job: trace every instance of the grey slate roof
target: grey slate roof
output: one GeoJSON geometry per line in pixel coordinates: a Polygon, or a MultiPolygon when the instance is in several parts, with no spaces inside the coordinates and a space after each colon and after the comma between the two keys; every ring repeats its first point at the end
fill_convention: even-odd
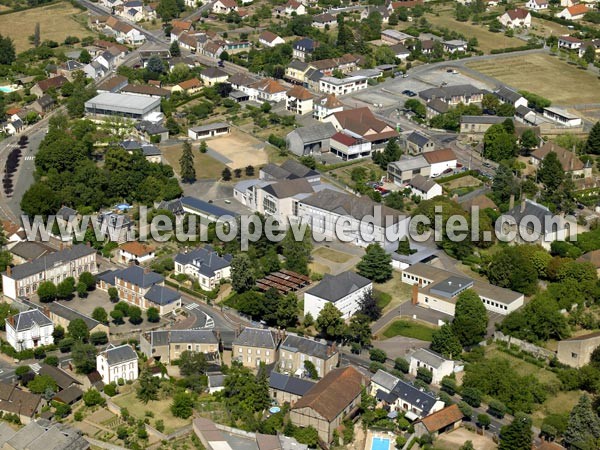
{"type": "Polygon", "coordinates": [[[32,260],[43,256],[46,254],[54,252],[54,249],[40,242],[32,241],[23,241],[16,244],[10,249],[10,253],[14,255],[22,258],[26,260],[32,260]]]}
{"type": "Polygon", "coordinates": [[[175,215],[180,215],[184,214],[183,206],[182,205],[180,199],[176,199],[168,201],[163,201],[158,205],[157,209],[162,209],[167,210],[174,214],[175,215]]]}
{"type": "Polygon", "coordinates": [[[217,67],[207,67],[207,68],[200,72],[200,75],[209,78],[218,78],[227,77],[228,73],[225,72],[217,67]]]}
{"type": "Polygon", "coordinates": [[[503,101],[513,104],[523,97],[522,95],[515,91],[505,86],[502,86],[493,93],[503,101]]]}
{"type": "Polygon", "coordinates": [[[233,342],[234,345],[248,346],[253,347],[275,349],[276,345],[273,333],[267,329],[263,329],[247,327],[240,334],[233,342]]]}
{"type": "Polygon", "coordinates": [[[323,280],[317,285],[306,292],[315,296],[329,301],[333,303],[372,283],[370,280],[352,271],[347,271],[337,275],[333,275],[325,274],[323,280]]]}
{"type": "Polygon", "coordinates": [[[292,335],[288,335],[279,348],[294,352],[299,352],[304,354],[322,359],[327,359],[333,354],[329,352],[330,346],[326,343],[321,342],[313,339],[292,335]]]}
{"type": "Polygon", "coordinates": [[[17,280],[42,272],[45,268],[75,260],[88,255],[96,253],[96,250],[83,244],[77,244],[70,248],[46,255],[31,262],[16,266],[12,270],[12,274],[8,277],[17,280]]]}
{"type": "Polygon", "coordinates": [[[447,359],[441,355],[437,353],[427,349],[417,349],[411,356],[411,358],[415,358],[416,360],[421,361],[435,368],[439,368],[447,359]]]}
{"type": "Polygon", "coordinates": [[[403,157],[398,161],[392,162],[388,164],[392,166],[401,171],[405,171],[423,168],[429,166],[429,164],[425,158],[421,155],[413,157],[403,157]]]}
{"type": "Polygon", "coordinates": [[[14,319],[14,329],[19,332],[31,329],[35,325],[40,327],[52,325],[52,321],[47,316],[37,309],[26,311],[17,314],[11,318],[14,319]]]}
{"type": "Polygon", "coordinates": [[[392,395],[399,399],[404,400],[414,406],[418,407],[424,411],[425,415],[429,412],[436,402],[437,400],[434,396],[419,389],[412,385],[400,379],[391,392],[392,395]]]}
{"type": "Polygon", "coordinates": [[[213,331],[211,330],[190,330],[170,330],[170,342],[177,343],[187,343],[210,344],[218,344],[218,341],[213,331]]]}
{"type": "MultiPolygon", "coordinates": [[[[31,422],[14,434],[5,442],[0,441],[0,445],[5,444],[16,450],[86,450],[90,448],[90,444],[85,439],[80,431],[65,424],[51,422],[45,419],[38,419],[37,421],[31,422]]],[[[1,433],[8,437],[10,434],[1,433]]]]}
{"type": "Polygon", "coordinates": [[[142,148],[143,155],[146,157],[149,156],[158,156],[162,154],[159,148],[154,145],[150,144],[143,144],[141,148],[142,148]]]}
{"type": "Polygon", "coordinates": [[[213,251],[211,247],[205,247],[201,248],[195,249],[190,252],[177,254],[174,260],[177,263],[184,265],[190,264],[197,268],[199,273],[208,277],[213,277],[216,271],[230,266],[232,257],[229,255],[219,256],[217,252],[213,251]]]}
{"type": "Polygon", "coordinates": [[[103,352],[106,358],[109,365],[113,365],[128,361],[137,359],[137,354],[130,345],[127,344],[116,347],[112,345],[103,352]]]}
{"type": "Polygon", "coordinates": [[[318,46],[317,42],[309,38],[303,38],[293,44],[293,48],[297,50],[298,50],[311,53],[318,46]]]}
{"type": "Polygon", "coordinates": [[[62,389],[66,389],[73,385],[77,384],[81,384],[79,381],[60,368],[48,365],[49,364],[42,363],[38,374],[50,376],[56,383],[58,387],[62,389]]]}
{"type": "Polygon", "coordinates": [[[230,125],[224,122],[216,122],[218,123],[214,123],[195,127],[190,128],[190,130],[197,133],[200,132],[215,130],[224,128],[228,128],[231,126],[230,125]]]}
{"type": "Polygon", "coordinates": [[[278,199],[288,198],[303,193],[310,193],[314,192],[313,188],[309,182],[304,178],[297,178],[299,179],[286,180],[282,180],[268,185],[263,188],[264,191],[278,199]]]}
{"type": "Polygon", "coordinates": [[[426,145],[431,139],[427,136],[419,132],[415,131],[408,135],[407,140],[408,141],[420,147],[422,147],[426,145]]]}
{"type": "Polygon", "coordinates": [[[48,107],[56,102],[54,100],[49,94],[44,94],[44,95],[36,100],[37,103],[44,108],[48,107]]]}
{"type": "Polygon", "coordinates": [[[470,96],[483,93],[484,91],[474,86],[466,84],[468,85],[447,85],[449,86],[431,88],[424,90],[419,93],[420,97],[428,101],[437,98],[443,99],[449,101],[454,96],[470,96]]]}
{"type": "Polygon", "coordinates": [[[460,119],[460,123],[491,124],[501,124],[506,120],[511,118],[504,117],[484,115],[480,116],[473,116],[463,115],[460,119]]]}
{"type": "Polygon", "coordinates": [[[181,298],[181,295],[176,291],[168,287],[163,286],[155,284],[149,290],[144,297],[151,302],[161,306],[167,305],[175,302],[181,298]]]}
{"type": "Polygon", "coordinates": [[[553,231],[551,226],[551,220],[556,218],[562,226],[557,227],[560,230],[565,228],[565,221],[559,217],[558,218],[546,207],[531,200],[527,199],[525,200],[524,209],[522,204],[516,204],[514,208],[505,213],[506,216],[512,216],[518,225],[526,216],[535,216],[540,222],[545,232],[548,233],[553,231]]]}
{"type": "Polygon", "coordinates": [[[413,187],[425,193],[429,192],[429,190],[433,188],[437,183],[435,181],[426,178],[419,174],[413,177],[408,184],[413,187]]]}
{"type": "Polygon", "coordinates": [[[288,67],[291,68],[296,69],[294,70],[304,71],[308,68],[309,64],[308,63],[296,60],[294,60],[289,63],[288,67]]]}
{"type": "Polygon", "coordinates": [[[269,387],[273,389],[301,396],[305,395],[316,383],[307,379],[303,379],[287,375],[272,371],[269,378],[269,387]]]}
{"type": "Polygon", "coordinates": [[[221,374],[216,374],[208,375],[208,386],[211,388],[222,387],[224,386],[225,376],[224,374],[220,373],[221,374]]]}
{"type": "Polygon", "coordinates": [[[305,144],[316,142],[328,139],[336,133],[336,130],[332,123],[326,122],[328,123],[318,124],[306,127],[302,127],[298,128],[290,133],[296,134],[301,140],[305,144]]]}
{"type": "Polygon", "coordinates": [[[223,216],[229,216],[236,217],[240,215],[233,211],[226,209],[196,198],[188,196],[180,198],[181,206],[186,206],[204,213],[218,217],[223,216]]]}
{"type": "Polygon", "coordinates": [[[164,281],[164,277],[156,272],[150,272],[146,273],[145,269],[134,265],[119,271],[114,276],[132,284],[143,288],[147,288],[156,284],[164,281]]]}
{"type": "Polygon", "coordinates": [[[391,374],[385,371],[380,369],[372,376],[371,382],[379,386],[383,387],[389,391],[391,391],[395,387],[399,380],[400,379],[391,374]]]}

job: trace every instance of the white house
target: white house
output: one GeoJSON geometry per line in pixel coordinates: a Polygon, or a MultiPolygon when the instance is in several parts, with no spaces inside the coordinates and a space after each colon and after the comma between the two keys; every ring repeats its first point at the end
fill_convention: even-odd
{"type": "Polygon", "coordinates": [[[564,126],[571,127],[578,127],[582,125],[582,119],[578,116],[563,109],[555,107],[548,107],[543,109],[543,116],[549,119],[559,123],[564,126]]]}
{"type": "Polygon", "coordinates": [[[296,85],[286,92],[286,109],[296,114],[301,115],[312,113],[313,109],[313,99],[314,97],[306,88],[296,85]]]}
{"type": "Polygon", "coordinates": [[[557,17],[567,20],[579,20],[583,18],[585,14],[589,11],[588,7],[584,3],[579,3],[572,6],[564,8],[562,11],[556,14],[557,17]]]}
{"type": "Polygon", "coordinates": [[[326,94],[334,94],[339,96],[362,90],[368,88],[368,78],[361,76],[352,76],[342,79],[327,76],[320,79],[319,82],[319,91],[326,94]]]}
{"type": "Polygon", "coordinates": [[[372,291],[372,282],[368,279],[352,271],[347,271],[334,276],[326,273],[323,279],[319,284],[305,292],[304,297],[304,314],[310,313],[315,320],[326,303],[333,303],[336,308],[342,312],[343,319],[347,319],[360,310],[360,302],[364,295],[372,291]]]}
{"type": "Polygon", "coordinates": [[[279,36],[267,30],[264,31],[259,34],[259,43],[267,47],[274,47],[281,44],[285,44],[285,40],[279,36]]]}
{"type": "Polygon", "coordinates": [[[17,351],[25,350],[47,345],[54,344],[53,336],[54,326],[52,320],[40,310],[33,309],[5,318],[6,338],[9,344],[17,351]]]}
{"type": "Polygon", "coordinates": [[[341,132],[338,132],[330,138],[330,152],[340,157],[344,160],[349,160],[371,156],[372,146],[371,142],[365,140],[359,136],[355,136],[350,133],[346,134],[341,132]]]}
{"type": "Polygon", "coordinates": [[[416,175],[409,181],[408,186],[411,190],[412,194],[417,196],[424,200],[428,200],[440,195],[442,195],[443,191],[442,186],[430,179],[428,179],[421,175],[416,175]]]}
{"type": "Polygon", "coordinates": [[[322,121],[326,117],[335,113],[343,111],[344,105],[336,98],[335,94],[330,94],[323,97],[314,102],[314,106],[313,117],[317,120],[322,121]]]}
{"type": "Polygon", "coordinates": [[[500,86],[495,92],[494,90],[494,95],[498,98],[501,103],[507,103],[513,105],[516,109],[520,106],[528,107],[528,102],[526,98],[516,91],[505,86],[500,86]]]}
{"type": "Polygon", "coordinates": [[[238,9],[237,2],[234,0],[217,0],[212,7],[212,11],[217,14],[227,14],[233,11],[237,11],[238,9]]]}
{"type": "Polygon", "coordinates": [[[155,257],[155,248],[149,245],[143,244],[136,241],[126,242],[120,246],[118,257],[120,262],[124,264],[134,261],[141,264],[151,260],[155,257]]]}
{"type": "Polygon", "coordinates": [[[133,348],[127,344],[119,346],[115,346],[111,344],[106,350],[98,354],[96,358],[96,369],[100,374],[104,384],[108,384],[112,382],[118,382],[119,379],[135,381],[138,377],[138,359],[137,354],[133,348]]]}
{"type": "Polygon", "coordinates": [[[287,89],[274,79],[265,78],[249,85],[248,87],[240,86],[241,91],[249,95],[251,100],[262,102],[265,101],[276,103],[286,99],[286,95],[287,89]]]}
{"type": "Polygon", "coordinates": [[[548,9],[549,5],[547,0],[528,0],[527,4],[526,2],[526,7],[531,10],[537,11],[541,10],[545,10],[548,9]]]}
{"type": "Polygon", "coordinates": [[[558,47],[563,48],[569,50],[579,50],[583,43],[583,41],[573,36],[566,35],[558,37],[558,47]]]}
{"type": "Polygon", "coordinates": [[[527,28],[531,27],[531,16],[530,12],[524,9],[520,8],[514,8],[506,11],[499,19],[500,23],[507,28],[527,28]]]}
{"type": "Polygon", "coordinates": [[[455,40],[444,41],[443,44],[443,50],[449,53],[464,52],[468,51],[467,50],[468,44],[466,41],[458,39],[453,39],[455,40]]]}
{"type": "Polygon", "coordinates": [[[424,368],[428,370],[432,373],[432,383],[438,385],[440,384],[443,377],[451,375],[454,371],[454,361],[443,357],[442,355],[427,349],[419,349],[410,355],[409,360],[409,373],[416,376],[419,368],[424,368]]]}
{"type": "Polygon", "coordinates": [[[457,160],[456,156],[452,150],[448,148],[442,149],[424,153],[423,156],[430,166],[430,176],[434,178],[440,175],[449,169],[456,169],[457,165],[457,160]]]}
{"type": "Polygon", "coordinates": [[[188,275],[194,280],[198,281],[202,289],[210,291],[216,287],[221,281],[228,280],[231,276],[231,255],[219,256],[211,247],[207,246],[208,247],[200,248],[187,252],[177,254],[174,260],[175,273],[188,275]]]}

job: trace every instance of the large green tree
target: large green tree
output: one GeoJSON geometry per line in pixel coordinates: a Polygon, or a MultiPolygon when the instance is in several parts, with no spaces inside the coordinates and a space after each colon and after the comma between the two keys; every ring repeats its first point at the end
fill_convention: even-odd
{"type": "Polygon", "coordinates": [[[579,401],[573,408],[570,414],[567,428],[564,434],[564,441],[568,448],[584,450],[592,450],[600,448],[600,420],[597,414],[594,410],[590,398],[585,394],[580,397],[579,401]]]}
{"type": "Polygon", "coordinates": [[[483,155],[487,158],[497,162],[510,159],[516,156],[517,152],[516,137],[515,135],[508,132],[504,124],[494,124],[484,133],[484,146],[483,155]]]}
{"type": "Polygon", "coordinates": [[[187,376],[196,375],[204,373],[207,367],[207,362],[206,357],[204,353],[188,351],[184,351],[180,356],[179,361],[179,366],[180,372],[183,376],[187,376]]]}
{"type": "Polygon", "coordinates": [[[158,400],[158,396],[160,381],[158,378],[154,377],[152,373],[148,369],[144,369],[141,373],[138,380],[138,386],[136,392],[136,397],[146,404],[152,400],[158,400]]]}
{"type": "Polygon", "coordinates": [[[291,227],[288,230],[282,242],[282,252],[285,259],[285,267],[290,270],[306,275],[308,275],[309,271],[308,265],[310,261],[312,249],[312,240],[310,228],[308,226],[304,229],[304,233],[297,239],[291,227]]]}
{"type": "Polygon", "coordinates": [[[514,418],[511,424],[503,428],[501,434],[500,444],[498,448],[500,450],[531,450],[532,440],[531,419],[526,415],[519,413],[514,418]]]}
{"type": "Polygon", "coordinates": [[[13,63],[16,59],[16,55],[15,46],[13,40],[8,36],[4,36],[0,33],[0,65],[9,65],[13,63]]]}
{"type": "Polygon", "coordinates": [[[473,345],[481,341],[485,336],[487,328],[488,319],[486,310],[481,299],[473,289],[469,289],[459,294],[455,307],[455,316],[452,325],[452,330],[462,345],[467,346],[473,345]]]}
{"type": "Polygon", "coordinates": [[[392,277],[392,260],[390,255],[386,253],[384,249],[377,243],[373,243],[368,246],[365,254],[357,265],[358,273],[363,276],[375,282],[380,283],[387,281],[392,277]]]}
{"type": "Polygon", "coordinates": [[[183,150],[182,155],[179,161],[180,165],[181,177],[184,182],[189,183],[193,183],[196,179],[196,174],[194,166],[194,157],[191,145],[189,141],[185,141],[183,145],[183,150]]]}
{"type": "Polygon", "coordinates": [[[345,325],[342,317],[342,313],[337,309],[333,303],[327,302],[320,312],[316,322],[316,327],[325,338],[332,340],[338,340],[343,336],[345,329],[345,325]]]}
{"type": "Polygon", "coordinates": [[[96,350],[93,345],[84,343],[80,341],[73,344],[71,355],[73,359],[74,364],[78,373],[86,374],[90,373],[96,369],[96,350]]]}
{"type": "Polygon", "coordinates": [[[492,259],[487,269],[487,275],[491,283],[498,286],[511,289],[525,294],[530,295],[534,293],[537,287],[537,271],[531,260],[525,252],[527,246],[513,246],[505,248],[493,255],[492,259]],[[517,266],[520,270],[514,270],[517,266]]]}
{"type": "Polygon", "coordinates": [[[234,257],[231,263],[231,280],[233,289],[240,294],[253,288],[255,283],[255,277],[253,267],[248,255],[244,253],[240,253],[234,257]]]}
{"type": "Polygon", "coordinates": [[[562,183],[564,179],[564,171],[556,153],[551,150],[544,158],[540,164],[538,171],[538,178],[543,184],[546,190],[549,194],[554,193],[562,183]]]}
{"type": "Polygon", "coordinates": [[[440,329],[436,330],[433,335],[430,349],[446,357],[452,359],[457,359],[462,352],[462,347],[461,342],[455,334],[450,324],[444,324],[440,329]]]}
{"type": "Polygon", "coordinates": [[[80,318],[76,318],[71,321],[70,322],[67,328],[68,333],[70,337],[76,340],[81,341],[87,341],[89,337],[89,330],[84,320],[80,318]]]}
{"type": "Polygon", "coordinates": [[[600,154],[600,120],[594,124],[591,130],[586,141],[584,149],[586,153],[596,154],[600,154]]]}

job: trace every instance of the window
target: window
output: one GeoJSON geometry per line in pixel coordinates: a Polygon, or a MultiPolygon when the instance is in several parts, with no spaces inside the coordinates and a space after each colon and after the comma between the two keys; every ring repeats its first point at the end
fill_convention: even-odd
{"type": "Polygon", "coordinates": [[[243,352],[243,349],[241,348],[239,348],[238,352],[241,353],[243,352]]]}
{"type": "Polygon", "coordinates": [[[576,353],[571,353],[571,357],[573,358],[577,358],[578,356],[578,354],[576,353]]]}

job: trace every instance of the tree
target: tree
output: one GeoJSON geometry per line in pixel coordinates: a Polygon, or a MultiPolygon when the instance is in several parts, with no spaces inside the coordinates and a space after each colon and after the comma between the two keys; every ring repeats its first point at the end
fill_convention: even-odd
{"type": "Polygon", "coordinates": [[[91,344],[87,344],[80,341],[74,344],[72,348],[72,354],[73,362],[75,366],[78,373],[87,374],[93,372],[96,368],[96,351],[95,347],[91,344]]]}
{"type": "Polygon", "coordinates": [[[483,155],[487,158],[497,162],[510,159],[516,156],[517,152],[516,137],[515,135],[508,132],[504,124],[494,124],[484,133],[484,144],[483,155]]]}
{"type": "Polygon", "coordinates": [[[40,27],[39,22],[35,24],[33,39],[33,44],[35,48],[39,47],[41,41],[40,32],[40,27]]]}
{"type": "Polygon", "coordinates": [[[206,141],[202,140],[204,141],[201,141],[199,148],[200,153],[205,154],[203,153],[207,153],[208,147],[206,141]]]}
{"type": "Polygon", "coordinates": [[[98,390],[91,388],[83,394],[83,401],[86,406],[90,407],[98,405],[102,406],[106,404],[106,400],[102,396],[98,390]]]}
{"type": "Polygon", "coordinates": [[[96,346],[99,345],[103,345],[108,343],[108,337],[105,331],[97,331],[92,333],[91,332],[89,340],[91,344],[96,346]]]}
{"type": "Polygon", "coordinates": [[[55,285],[50,281],[44,281],[39,284],[37,293],[41,303],[46,303],[51,302],[55,300],[57,295],[57,289],[55,285]]]}
{"type": "Polygon", "coordinates": [[[184,351],[180,356],[179,361],[179,365],[180,373],[184,376],[189,376],[196,375],[204,373],[207,367],[207,362],[206,357],[204,353],[188,351],[184,351]]]}
{"type": "Polygon", "coordinates": [[[350,322],[346,330],[347,340],[353,344],[358,346],[358,349],[366,347],[370,345],[372,338],[370,323],[371,321],[368,316],[358,313],[351,317],[350,322]]]}
{"type": "Polygon", "coordinates": [[[50,366],[57,367],[58,367],[59,363],[59,361],[58,357],[54,355],[49,355],[51,356],[47,356],[44,360],[44,363],[50,366]]]}
{"type": "Polygon", "coordinates": [[[118,302],[119,298],[119,294],[117,289],[115,287],[111,287],[108,289],[108,293],[110,301],[114,303],[118,302]]]}
{"type": "Polygon", "coordinates": [[[172,57],[177,57],[181,56],[181,52],[178,41],[176,40],[174,41],[173,41],[170,47],[170,52],[172,57]]]}
{"type": "Polygon", "coordinates": [[[255,278],[253,266],[247,254],[241,253],[234,256],[231,263],[231,279],[232,287],[237,293],[242,293],[252,289],[255,283],[255,278]]]}
{"type": "Polygon", "coordinates": [[[600,436],[600,420],[592,407],[592,403],[588,395],[585,394],[580,397],[579,401],[573,408],[570,414],[567,428],[564,434],[564,441],[567,445],[567,448],[590,449],[598,448],[600,436]]]}
{"type": "Polygon", "coordinates": [[[103,323],[108,323],[108,314],[104,308],[100,307],[96,307],[93,311],[92,314],[92,318],[97,321],[103,323]]]}
{"type": "Polygon", "coordinates": [[[160,320],[160,314],[158,309],[154,307],[150,307],[146,312],[147,320],[152,323],[158,323],[160,320]]]}
{"type": "Polygon", "coordinates": [[[135,325],[139,324],[143,322],[142,312],[140,308],[136,306],[131,306],[129,309],[129,322],[135,325]]]}
{"type": "Polygon", "coordinates": [[[593,125],[593,126],[589,133],[588,138],[585,144],[584,151],[591,154],[600,154],[600,120],[593,125]]]}
{"type": "Polygon", "coordinates": [[[382,152],[374,152],[372,157],[374,162],[380,166],[382,170],[386,170],[389,163],[399,160],[402,154],[402,152],[396,138],[391,138],[386,145],[386,146],[382,152]]]}
{"type": "Polygon", "coordinates": [[[85,271],[87,272],[82,272],[79,276],[78,281],[83,283],[85,284],[88,291],[94,289],[96,283],[96,279],[92,273],[85,271]]]}
{"type": "Polygon", "coordinates": [[[369,320],[374,321],[380,318],[382,313],[382,310],[378,303],[377,299],[374,295],[372,290],[370,290],[365,292],[358,302],[360,308],[358,313],[368,316],[369,320]]]}
{"type": "Polygon", "coordinates": [[[454,333],[452,325],[448,324],[445,324],[433,333],[430,349],[450,359],[454,359],[460,356],[462,352],[462,346],[460,341],[454,333]]]}
{"type": "Polygon", "coordinates": [[[375,362],[385,363],[387,359],[387,355],[385,351],[376,348],[372,348],[369,352],[369,356],[371,361],[377,361],[375,362]]]}
{"type": "Polygon", "coordinates": [[[358,273],[363,276],[377,283],[382,283],[388,280],[392,277],[392,262],[391,257],[377,242],[368,246],[365,254],[357,265],[358,273]]]}
{"type": "Polygon", "coordinates": [[[76,318],[70,322],[67,328],[67,333],[68,331],[69,336],[78,341],[87,341],[89,337],[89,331],[87,326],[84,320],[80,318],[76,318]]]}
{"type": "Polygon", "coordinates": [[[297,272],[306,275],[309,273],[308,265],[311,257],[312,249],[312,241],[310,229],[307,225],[300,240],[296,240],[292,227],[289,228],[282,242],[282,252],[285,259],[285,267],[289,270],[297,272]]]}
{"type": "Polygon", "coordinates": [[[477,389],[472,387],[466,387],[462,390],[462,394],[461,396],[464,401],[469,405],[473,407],[479,407],[481,403],[482,396],[481,392],[477,389]]]}
{"type": "Polygon", "coordinates": [[[535,292],[537,285],[537,271],[532,262],[531,258],[526,255],[524,251],[524,246],[513,246],[504,248],[493,256],[490,264],[487,269],[487,275],[490,282],[495,285],[502,287],[507,288],[529,295],[535,292]],[[513,270],[514,267],[519,267],[518,271],[513,270]]]}
{"type": "Polygon", "coordinates": [[[92,60],[92,59],[91,55],[87,49],[82,49],[82,50],[79,57],[79,61],[83,64],[89,64],[92,60]]]}
{"type": "Polygon", "coordinates": [[[87,297],[88,293],[87,287],[85,283],[82,282],[78,282],[76,285],[76,289],[77,295],[79,298],[83,298],[87,297]]]}
{"type": "Polygon", "coordinates": [[[486,310],[481,299],[473,289],[469,289],[459,294],[455,308],[455,317],[452,323],[452,330],[455,335],[463,346],[468,346],[473,345],[481,341],[486,335],[488,319],[486,310]]]}
{"type": "Polygon", "coordinates": [[[338,340],[343,336],[344,330],[344,322],[342,318],[342,313],[337,309],[333,303],[327,302],[320,312],[316,322],[316,327],[320,332],[324,336],[328,339],[334,340],[338,340]]]}
{"type": "Polygon", "coordinates": [[[275,314],[275,320],[278,326],[285,329],[296,326],[298,319],[298,301],[296,295],[293,293],[287,293],[279,302],[275,314]]]}
{"type": "Polygon", "coordinates": [[[475,450],[474,446],[473,445],[472,441],[468,440],[458,449],[461,450],[475,450]]]}
{"type": "Polygon", "coordinates": [[[192,152],[192,148],[189,141],[185,141],[183,145],[183,152],[181,157],[179,161],[180,165],[181,174],[182,180],[186,183],[193,183],[196,179],[196,174],[194,166],[194,156],[192,152]]]}
{"type": "Polygon", "coordinates": [[[532,439],[531,420],[528,416],[521,413],[517,413],[510,425],[502,428],[500,440],[499,450],[531,450],[532,439]]]}
{"type": "Polygon", "coordinates": [[[231,170],[227,167],[225,167],[222,172],[221,174],[223,181],[230,181],[232,177],[232,175],[231,170]]]}
{"type": "Polygon", "coordinates": [[[478,414],[477,419],[477,421],[481,427],[485,430],[487,428],[488,428],[491,423],[491,421],[490,417],[486,414],[482,413],[483,414],[478,414]]]}
{"type": "Polygon", "coordinates": [[[417,250],[411,248],[409,239],[406,237],[401,239],[400,239],[398,243],[397,253],[402,255],[406,255],[409,256],[416,252],[417,250]]]}
{"type": "Polygon", "coordinates": [[[136,397],[146,404],[152,400],[158,400],[158,395],[160,380],[154,376],[148,369],[143,369],[138,379],[139,383],[136,393],[136,397]]]}
{"type": "Polygon", "coordinates": [[[64,336],[65,335],[65,331],[63,327],[60,325],[56,325],[54,328],[53,334],[53,338],[55,342],[57,342],[61,340],[64,336]]]}
{"type": "Polygon", "coordinates": [[[497,110],[500,105],[500,101],[498,97],[494,94],[490,93],[491,94],[485,94],[483,97],[482,104],[482,108],[492,113],[493,114],[495,114],[497,110]]]}
{"type": "Polygon", "coordinates": [[[521,146],[526,155],[528,155],[530,151],[538,145],[538,138],[534,131],[528,128],[523,133],[521,136],[520,141],[521,146]]]}
{"type": "Polygon", "coordinates": [[[420,367],[417,369],[417,373],[416,378],[428,384],[432,383],[432,378],[433,376],[432,371],[424,367],[420,367]]]}
{"type": "Polygon", "coordinates": [[[172,117],[168,117],[168,118],[165,125],[168,130],[169,134],[169,136],[175,136],[179,134],[181,130],[176,120],[171,116],[172,117]]]}
{"type": "Polygon", "coordinates": [[[0,33],[0,65],[9,65],[13,63],[16,59],[16,55],[15,46],[13,40],[8,36],[4,36],[0,33]]]}
{"type": "Polygon", "coordinates": [[[538,171],[538,178],[544,185],[545,189],[551,193],[557,190],[560,185],[561,185],[564,178],[564,171],[556,153],[551,150],[544,158],[541,162],[538,171]]]}
{"type": "Polygon", "coordinates": [[[120,310],[116,310],[116,309],[110,312],[111,319],[112,318],[114,323],[118,325],[124,323],[124,313],[120,310]]]}
{"type": "Polygon", "coordinates": [[[56,291],[56,295],[58,299],[67,299],[71,298],[73,293],[75,289],[75,279],[72,277],[67,277],[57,285],[56,291]]]}
{"type": "Polygon", "coordinates": [[[173,400],[171,407],[171,412],[173,416],[185,419],[189,418],[193,412],[193,399],[191,395],[184,392],[179,392],[174,395],[173,400]]]}
{"type": "Polygon", "coordinates": [[[49,389],[54,393],[58,392],[58,388],[56,383],[53,378],[48,375],[36,375],[27,385],[28,389],[32,392],[36,394],[45,394],[49,389]]]}
{"type": "Polygon", "coordinates": [[[317,368],[316,370],[315,364],[308,360],[304,360],[304,368],[305,370],[308,374],[310,378],[315,380],[319,378],[317,368]]]}

